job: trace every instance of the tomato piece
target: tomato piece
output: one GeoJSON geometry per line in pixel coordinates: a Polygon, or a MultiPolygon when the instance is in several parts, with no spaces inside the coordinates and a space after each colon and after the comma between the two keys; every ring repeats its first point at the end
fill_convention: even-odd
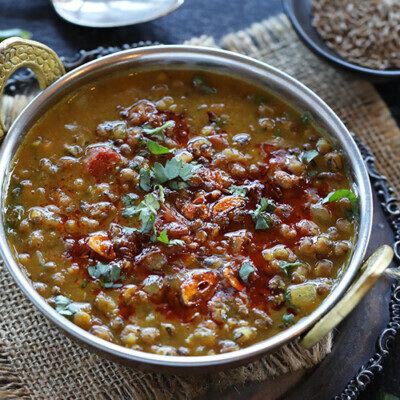
{"type": "Polygon", "coordinates": [[[99,146],[90,149],[88,153],[85,161],[86,169],[97,179],[101,178],[106,174],[111,172],[121,159],[120,155],[114,150],[107,146],[99,146]]]}

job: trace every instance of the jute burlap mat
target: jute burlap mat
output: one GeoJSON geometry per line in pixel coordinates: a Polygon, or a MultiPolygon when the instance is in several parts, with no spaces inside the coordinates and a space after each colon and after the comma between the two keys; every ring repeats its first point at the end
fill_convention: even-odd
{"type": "MultiPolygon", "coordinates": [[[[28,302],[14,283],[5,268],[0,265],[0,399],[108,399],[193,399],[210,390],[221,390],[248,382],[271,379],[293,371],[300,371],[316,365],[332,350],[332,335],[328,336],[308,352],[295,343],[285,346],[275,353],[247,366],[210,375],[181,377],[142,372],[115,364],[89,352],[70,341],[55,328],[28,302]]],[[[371,84],[359,81],[335,70],[315,57],[300,43],[285,17],[281,15],[252,26],[248,30],[228,35],[221,42],[227,49],[251,56],[275,66],[302,81],[323,98],[339,115],[351,130],[355,132],[375,152],[378,169],[387,175],[398,196],[400,190],[400,168],[393,168],[399,161],[400,155],[396,153],[400,143],[400,132],[384,103],[371,84]]],[[[27,96],[5,97],[3,103],[4,120],[11,121],[28,101],[27,96]]],[[[203,37],[191,40],[189,44],[216,46],[212,38],[203,37]]],[[[271,399],[264,390],[263,399],[271,399]]]]}

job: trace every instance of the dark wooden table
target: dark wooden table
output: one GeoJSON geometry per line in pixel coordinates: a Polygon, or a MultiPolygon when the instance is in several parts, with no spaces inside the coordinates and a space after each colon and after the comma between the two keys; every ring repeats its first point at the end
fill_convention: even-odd
{"type": "MultiPolygon", "coordinates": [[[[248,27],[251,23],[259,21],[283,11],[279,0],[186,0],[185,4],[173,13],[158,20],[130,27],[100,29],[88,28],[73,25],[59,18],[52,7],[49,0],[0,0],[0,29],[17,28],[27,29],[33,33],[33,39],[43,42],[55,50],[60,56],[72,56],[82,49],[91,49],[101,46],[119,46],[123,44],[149,40],[167,44],[180,43],[187,39],[204,34],[210,35],[217,39],[228,33],[248,27]]],[[[397,337],[391,348],[391,354],[385,361],[383,370],[365,392],[360,396],[360,400],[368,400],[377,399],[376,394],[381,391],[390,393],[400,397],[400,337],[397,337]]],[[[400,82],[375,85],[400,124],[400,82]]]]}

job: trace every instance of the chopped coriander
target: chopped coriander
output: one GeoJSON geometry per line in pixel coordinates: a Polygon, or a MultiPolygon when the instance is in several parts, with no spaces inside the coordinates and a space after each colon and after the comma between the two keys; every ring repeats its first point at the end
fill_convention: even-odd
{"type": "Polygon", "coordinates": [[[59,295],[55,297],[55,308],[58,313],[65,316],[71,316],[78,311],[79,311],[78,307],[73,304],[72,300],[62,295],[59,295]]]}
{"type": "Polygon", "coordinates": [[[109,139],[106,144],[112,149],[115,150],[117,150],[117,146],[115,144],[113,140],[109,139]]]}
{"type": "Polygon", "coordinates": [[[298,312],[302,311],[296,306],[292,304],[291,299],[291,291],[289,290],[287,290],[284,297],[285,297],[287,304],[291,306],[289,307],[292,308],[296,310],[298,312]]]}
{"type": "Polygon", "coordinates": [[[171,189],[176,190],[180,190],[185,189],[189,187],[189,184],[185,182],[182,182],[173,180],[169,182],[168,183],[168,187],[171,189]]]}
{"type": "Polygon", "coordinates": [[[166,202],[165,201],[164,191],[162,185],[158,185],[159,193],[159,201],[162,203],[166,202]]]}
{"type": "Polygon", "coordinates": [[[149,233],[153,227],[155,220],[156,214],[160,207],[158,200],[151,193],[146,196],[144,200],[140,202],[137,206],[132,206],[125,209],[122,214],[124,218],[130,218],[139,213],[139,219],[142,223],[140,230],[140,232],[145,233],[149,233]]]}
{"type": "Polygon", "coordinates": [[[258,230],[266,230],[270,228],[273,222],[271,218],[268,214],[260,214],[257,218],[256,222],[256,226],[255,229],[258,230]]]}
{"type": "Polygon", "coordinates": [[[271,216],[268,214],[275,211],[276,207],[269,199],[265,198],[261,198],[260,204],[257,207],[255,211],[251,211],[251,215],[253,220],[256,224],[255,230],[269,229],[273,222],[271,216]]]}
{"type": "Polygon", "coordinates": [[[287,275],[288,273],[288,269],[291,268],[299,266],[304,265],[304,263],[300,262],[289,263],[283,260],[278,262],[279,267],[283,269],[287,275]]]}
{"type": "Polygon", "coordinates": [[[281,129],[279,128],[275,129],[273,132],[273,136],[278,137],[280,137],[282,133],[281,134],[281,129]]]}
{"type": "Polygon", "coordinates": [[[239,271],[239,275],[242,280],[247,284],[248,284],[248,278],[251,273],[255,271],[255,269],[253,263],[249,261],[244,261],[246,262],[243,262],[239,271]]]}
{"type": "Polygon", "coordinates": [[[243,186],[232,185],[229,187],[229,191],[230,191],[232,195],[236,196],[245,197],[247,193],[247,188],[243,186]]]}
{"type": "Polygon", "coordinates": [[[207,94],[212,94],[217,93],[217,91],[216,89],[209,86],[205,83],[203,78],[200,76],[195,76],[193,82],[193,83],[195,87],[200,89],[203,92],[207,94]]]}
{"type": "Polygon", "coordinates": [[[155,163],[152,169],[154,176],[155,180],[161,184],[174,179],[178,177],[180,169],[182,166],[182,161],[178,161],[175,157],[166,162],[165,166],[158,162],[155,163]]]}
{"type": "Polygon", "coordinates": [[[251,95],[253,96],[248,96],[248,99],[252,102],[257,105],[260,105],[262,103],[266,103],[268,101],[268,97],[264,95],[251,95]]]}
{"type": "Polygon", "coordinates": [[[165,166],[157,162],[154,165],[152,169],[154,176],[155,181],[161,184],[175,179],[179,177],[184,181],[186,181],[192,177],[196,169],[200,167],[200,166],[194,163],[189,163],[183,164],[182,160],[178,161],[175,157],[166,162],[165,166]]]}
{"type": "Polygon", "coordinates": [[[214,118],[210,118],[210,122],[214,124],[217,128],[221,128],[228,123],[224,117],[212,117],[214,118]]]}
{"type": "Polygon", "coordinates": [[[167,154],[171,153],[176,149],[170,149],[152,140],[148,140],[146,143],[147,147],[150,151],[152,154],[156,155],[167,154]]]}
{"type": "Polygon", "coordinates": [[[159,127],[154,128],[150,125],[148,124],[144,124],[141,128],[143,132],[144,133],[151,136],[158,138],[162,140],[165,138],[164,134],[164,130],[169,127],[173,125],[174,125],[174,121],[169,121],[163,125],[159,127]]]}
{"type": "Polygon", "coordinates": [[[172,247],[174,245],[178,245],[182,246],[186,244],[185,243],[183,240],[178,239],[174,239],[170,240],[167,233],[167,229],[163,229],[165,230],[161,231],[159,236],[157,236],[157,241],[168,245],[168,247],[172,247]]]}
{"type": "Polygon", "coordinates": [[[122,229],[124,233],[124,234],[129,235],[134,234],[132,233],[137,233],[138,231],[138,229],[125,226],[123,226],[122,229]]]}
{"type": "Polygon", "coordinates": [[[86,288],[87,284],[88,286],[89,281],[85,281],[84,283],[79,286],[79,287],[83,289],[86,288]]]}
{"type": "Polygon", "coordinates": [[[32,34],[32,33],[26,30],[21,29],[17,28],[13,28],[13,29],[0,30],[0,42],[11,37],[15,37],[15,36],[27,39],[31,38],[32,34]]]}
{"type": "Polygon", "coordinates": [[[139,185],[142,190],[146,192],[150,191],[152,187],[151,182],[151,171],[148,169],[141,168],[139,172],[140,179],[140,183],[139,185]]]}
{"type": "Polygon", "coordinates": [[[19,202],[20,196],[24,187],[24,185],[20,183],[16,183],[18,184],[15,184],[13,190],[11,191],[12,195],[12,204],[18,204],[19,202]]]}
{"type": "Polygon", "coordinates": [[[101,287],[108,288],[117,288],[123,285],[114,283],[119,280],[125,279],[126,274],[121,274],[121,268],[116,264],[107,265],[100,262],[97,262],[96,266],[89,266],[88,271],[89,275],[99,283],[101,287]]]}
{"type": "Polygon", "coordinates": [[[162,243],[169,244],[169,239],[167,233],[167,229],[164,229],[164,230],[160,232],[160,234],[157,238],[157,240],[161,242],[162,243]]]}
{"type": "Polygon", "coordinates": [[[309,177],[313,177],[318,174],[318,171],[316,170],[312,170],[308,171],[308,173],[309,177]]]}
{"type": "Polygon", "coordinates": [[[313,159],[319,155],[318,151],[314,149],[312,150],[311,150],[303,152],[301,157],[304,162],[310,163],[313,159]]]}
{"type": "Polygon", "coordinates": [[[178,160],[174,157],[171,159],[166,161],[165,166],[158,162],[155,163],[151,170],[147,169],[141,168],[139,173],[140,177],[140,188],[145,191],[150,191],[154,185],[166,183],[171,189],[178,190],[186,188],[189,186],[185,181],[189,180],[193,175],[196,169],[200,168],[200,165],[194,162],[183,164],[183,160],[178,160]],[[178,178],[182,179],[182,182],[174,180],[178,178]]]}
{"type": "Polygon", "coordinates": [[[282,317],[282,322],[286,325],[293,325],[294,323],[294,316],[291,312],[290,314],[284,314],[282,317]]]}
{"type": "Polygon", "coordinates": [[[130,193],[123,196],[122,197],[122,202],[125,207],[131,206],[134,205],[139,196],[135,194],[131,193],[130,193]]]}
{"type": "Polygon", "coordinates": [[[193,175],[195,171],[201,166],[193,162],[190,163],[187,163],[182,166],[180,171],[179,176],[185,181],[189,180],[193,175]]]}
{"type": "Polygon", "coordinates": [[[351,205],[351,213],[349,212],[347,216],[349,219],[355,215],[357,211],[358,202],[358,198],[357,197],[351,190],[345,189],[340,189],[329,194],[322,200],[322,204],[339,200],[343,198],[347,198],[350,201],[351,205]]]}
{"type": "Polygon", "coordinates": [[[310,121],[310,119],[311,117],[309,112],[303,112],[302,114],[301,112],[300,118],[302,123],[304,124],[308,124],[310,121]]]}
{"type": "Polygon", "coordinates": [[[45,267],[46,262],[45,261],[45,260],[41,251],[37,250],[36,252],[37,260],[38,258],[38,263],[43,267],[45,267]]]}
{"type": "Polygon", "coordinates": [[[177,245],[184,246],[185,244],[185,242],[183,240],[179,239],[173,239],[169,241],[169,246],[177,245]]]}

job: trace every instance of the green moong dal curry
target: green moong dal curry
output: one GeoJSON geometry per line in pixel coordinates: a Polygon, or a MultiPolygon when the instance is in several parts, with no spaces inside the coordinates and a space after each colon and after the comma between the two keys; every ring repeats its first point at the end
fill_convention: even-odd
{"type": "Polygon", "coordinates": [[[4,214],[9,243],[21,268],[37,291],[61,314],[82,328],[101,338],[132,349],[167,355],[209,355],[238,350],[275,335],[315,310],[329,293],[348,261],[356,228],[357,198],[351,190],[341,153],[314,126],[308,113],[301,113],[263,89],[232,77],[206,72],[171,69],[120,74],[82,88],[48,111],[30,131],[14,158],[4,214]]]}

